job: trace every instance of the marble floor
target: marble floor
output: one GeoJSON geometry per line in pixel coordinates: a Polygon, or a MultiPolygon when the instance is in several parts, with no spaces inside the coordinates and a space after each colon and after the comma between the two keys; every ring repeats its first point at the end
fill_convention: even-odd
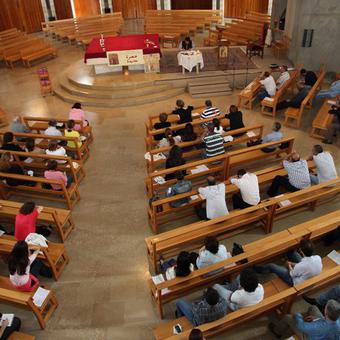
{"type": "MultiPolygon", "coordinates": [[[[1,303],[0,312],[15,312],[23,321],[22,328],[25,332],[34,334],[38,340],[82,340],[86,339],[107,340],[145,340],[152,339],[152,328],[160,322],[149,293],[147,284],[148,270],[144,240],[151,232],[147,222],[144,180],[146,173],[144,156],[145,150],[143,140],[145,133],[144,122],[148,115],[171,110],[174,106],[175,99],[135,107],[105,109],[97,108],[84,108],[94,130],[95,141],[91,147],[91,157],[86,164],[87,177],[80,185],[81,200],[72,213],[77,227],[65,244],[70,257],[70,262],[58,282],[42,280],[43,284],[54,288],[59,302],[59,306],[44,331],[40,330],[36,321],[31,313],[1,303]]],[[[70,105],[53,96],[41,97],[38,80],[36,73],[37,67],[26,69],[19,66],[12,71],[0,64],[0,105],[11,117],[18,114],[52,117],[67,117],[70,105]]],[[[58,74],[68,66],[82,58],[84,51],[80,48],[57,42],[58,58],[42,63],[48,67],[53,82],[57,81],[58,74]]],[[[264,317],[215,339],[241,340],[246,339],[272,339],[267,330],[268,317],[264,317]]],[[[295,137],[295,147],[304,157],[309,155],[313,144],[319,142],[309,137],[309,130],[315,109],[305,113],[301,130],[283,128],[284,136],[295,137]]],[[[328,205],[320,206],[314,213],[306,212],[275,222],[274,231],[282,230],[290,226],[339,208],[339,201],[334,201],[328,205]]],[[[261,115],[258,106],[253,110],[243,110],[245,124],[262,123],[267,133],[272,125],[272,119],[261,115]]],[[[240,242],[248,242],[262,237],[263,233],[257,229],[228,240],[226,244],[230,247],[234,239],[240,242]]],[[[237,89],[231,96],[212,98],[215,105],[224,110],[231,104],[237,103],[237,89]]],[[[335,145],[327,146],[326,149],[332,152],[340,171],[340,151],[339,142],[335,145]]],[[[267,65],[273,61],[270,51],[266,51],[265,59],[253,58],[258,64],[267,65]]],[[[204,99],[191,99],[187,93],[181,96],[187,104],[202,105],[204,99]]],[[[166,307],[166,318],[173,318],[174,303],[166,307]]],[[[3,262],[0,266],[1,275],[7,275],[6,266],[3,262]]],[[[293,309],[305,308],[304,303],[300,302],[293,309]]],[[[282,122],[284,116],[280,114],[277,119],[282,122]]]]}

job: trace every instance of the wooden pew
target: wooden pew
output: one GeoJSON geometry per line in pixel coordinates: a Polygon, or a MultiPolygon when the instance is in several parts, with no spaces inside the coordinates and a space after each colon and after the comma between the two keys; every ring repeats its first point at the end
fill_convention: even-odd
{"type": "Polygon", "coordinates": [[[290,127],[299,128],[301,123],[301,121],[305,108],[311,107],[312,104],[311,104],[320,86],[321,85],[325,75],[325,71],[323,70],[319,76],[316,82],[311,89],[301,104],[299,108],[288,107],[286,111],[285,112],[285,116],[284,125],[290,127]],[[292,120],[293,122],[290,121],[292,120]]]}
{"type": "Polygon", "coordinates": [[[153,193],[157,190],[166,188],[175,183],[175,179],[167,180],[164,184],[160,184],[155,181],[156,177],[161,176],[165,178],[166,174],[171,174],[177,171],[187,171],[186,179],[195,180],[194,186],[203,183],[207,175],[216,173],[218,179],[222,181],[230,177],[233,168],[259,160],[276,157],[276,161],[281,154],[287,154],[291,153],[294,141],[294,138],[286,138],[278,142],[272,142],[254,146],[247,148],[229,152],[222,155],[188,163],[184,165],[158,171],[155,171],[149,174],[145,181],[146,187],[146,191],[149,197],[152,197],[153,193]],[[278,147],[270,153],[266,153],[260,150],[263,148],[273,146],[282,145],[283,143],[288,144],[281,148],[278,147]],[[197,167],[197,166],[205,165],[208,169],[197,173],[193,173],[197,167]],[[197,181],[196,180],[203,177],[205,178],[203,180],[197,181]]]}
{"type": "MultiPolygon", "coordinates": [[[[234,145],[245,143],[249,141],[262,138],[263,130],[263,125],[258,124],[235,130],[228,131],[223,133],[223,137],[230,136],[235,138],[231,141],[223,143],[226,149],[234,145]],[[239,134],[244,134],[241,136],[236,136],[239,134]]],[[[146,159],[146,164],[148,173],[152,172],[161,167],[164,167],[165,163],[165,159],[155,159],[155,156],[160,153],[165,154],[170,152],[171,146],[150,150],[150,161],[146,159]]],[[[190,147],[194,149],[187,151],[183,152],[183,158],[192,160],[194,159],[201,158],[202,153],[204,149],[197,149],[202,143],[201,137],[195,140],[190,142],[185,142],[177,143],[178,147],[185,148],[190,147]]]]}
{"type": "Polygon", "coordinates": [[[257,95],[261,88],[261,86],[260,82],[256,79],[250,83],[242,90],[241,91],[238,96],[239,96],[238,105],[239,107],[243,107],[251,110],[252,108],[253,103],[257,96],[257,95]]]}
{"type": "MultiPolygon", "coordinates": [[[[170,223],[175,226],[181,222],[181,220],[189,216],[197,216],[193,208],[203,203],[204,201],[200,196],[197,189],[195,189],[190,192],[165,198],[161,198],[150,203],[148,209],[148,214],[149,224],[154,232],[158,233],[160,226],[170,223]],[[180,198],[185,198],[189,199],[189,202],[178,207],[172,207],[171,203],[178,200],[180,198]]],[[[273,181],[272,180],[278,175],[285,176],[288,174],[281,164],[281,165],[271,167],[255,172],[258,178],[259,185],[261,190],[273,181]]],[[[239,191],[238,186],[231,184],[229,178],[223,182],[226,186],[226,197],[228,198],[239,191]]],[[[309,167],[310,171],[314,169],[316,165],[311,161],[309,161],[309,167]]]]}
{"type": "Polygon", "coordinates": [[[58,170],[65,172],[71,176],[73,180],[77,185],[84,179],[86,175],[84,167],[82,161],[78,161],[74,160],[70,157],[64,156],[59,156],[43,154],[39,154],[30,152],[20,152],[16,151],[0,150],[0,155],[6,153],[10,153],[13,159],[9,162],[18,165],[23,169],[30,170],[34,170],[34,174],[43,177],[45,169],[47,171],[47,162],[50,160],[56,160],[58,163],[58,170]],[[33,161],[29,163],[25,162],[26,157],[32,159],[33,161]],[[65,162],[61,163],[58,162],[65,162]]]}
{"type": "Polygon", "coordinates": [[[200,221],[169,231],[154,236],[150,236],[145,239],[149,262],[154,271],[158,271],[158,262],[161,256],[164,258],[169,258],[176,255],[182,250],[194,249],[201,245],[206,236],[213,235],[221,239],[244,231],[255,226],[250,224],[257,221],[262,221],[262,225],[267,233],[272,231],[273,220],[280,219],[291,214],[308,209],[314,210],[318,204],[328,202],[336,197],[340,192],[340,178],[326,183],[319,184],[293,193],[287,193],[281,196],[262,201],[259,205],[247,208],[240,211],[234,210],[228,215],[208,221],[200,221]],[[287,200],[291,203],[284,207],[280,202],[287,200]]]}
{"type": "Polygon", "coordinates": [[[33,297],[35,292],[22,292],[15,289],[12,285],[7,277],[0,276],[0,301],[10,304],[23,308],[27,309],[32,312],[33,312],[42,330],[46,328],[46,324],[51,317],[58,305],[58,303],[53,291],[49,289],[50,291],[43,304],[41,307],[36,306],[33,301],[33,297]]]}
{"type": "MultiPolygon", "coordinates": [[[[39,134],[43,133],[48,127],[48,123],[51,119],[55,119],[51,117],[50,118],[46,117],[41,117],[23,116],[23,121],[27,128],[34,132],[38,133],[39,134]]],[[[92,143],[93,141],[93,136],[92,127],[90,126],[84,126],[83,121],[79,120],[75,120],[75,124],[80,126],[80,128],[79,133],[82,135],[86,134],[90,137],[88,138],[87,139],[88,143],[92,143]]],[[[64,124],[65,126],[68,121],[68,119],[56,118],[57,122],[60,123],[64,124]]],[[[60,130],[62,131],[66,128],[64,128],[60,130]]]]}
{"type": "Polygon", "coordinates": [[[31,67],[31,63],[44,57],[50,56],[55,57],[57,56],[57,49],[48,44],[45,44],[45,46],[37,46],[33,48],[28,50],[24,50],[20,51],[20,54],[23,65],[27,67],[31,67]]]}
{"type": "MultiPolygon", "coordinates": [[[[42,212],[38,216],[37,220],[42,223],[46,223],[55,227],[57,231],[62,242],[64,242],[69,236],[75,226],[70,210],[48,207],[44,206],[42,212]]],[[[14,221],[17,214],[18,214],[22,204],[17,202],[5,200],[0,200],[0,215],[2,219],[8,218],[12,221],[14,221]]]]}
{"type": "MultiPolygon", "coordinates": [[[[48,247],[40,247],[41,254],[38,255],[38,258],[44,262],[51,270],[53,274],[53,276],[56,281],[58,280],[66,265],[68,264],[69,260],[64,244],[60,243],[56,243],[48,242],[48,247]]],[[[4,255],[9,255],[17,242],[17,240],[13,236],[7,235],[2,235],[0,238],[0,253],[4,255]]],[[[29,247],[33,249],[38,248],[34,246],[29,247]]]]}
{"type": "Polygon", "coordinates": [[[24,175],[11,174],[7,173],[0,172],[0,178],[5,179],[13,179],[18,180],[29,181],[35,183],[35,186],[20,185],[16,186],[10,186],[1,181],[0,186],[0,195],[2,199],[6,199],[10,198],[13,194],[22,196],[35,197],[41,198],[48,199],[52,201],[61,202],[67,205],[67,207],[71,210],[80,199],[80,195],[76,183],[72,183],[67,189],[63,181],[55,180],[50,180],[43,178],[39,177],[35,177],[24,175]],[[58,191],[51,188],[46,188],[42,185],[50,185],[52,184],[61,186],[62,190],[58,191]]]}
{"type": "MultiPolygon", "coordinates": [[[[33,138],[37,142],[36,146],[42,149],[47,149],[49,141],[53,140],[69,142],[73,142],[76,148],[69,148],[67,145],[63,147],[67,150],[72,151],[76,154],[76,159],[84,162],[90,157],[90,153],[87,141],[82,142],[82,144],[79,148],[78,143],[79,141],[77,137],[53,136],[42,134],[27,133],[23,133],[13,132],[14,137],[33,138]]],[[[0,132],[1,140],[5,132],[0,132]]],[[[18,144],[23,144],[22,142],[18,141],[18,144]]]]}
{"type": "Polygon", "coordinates": [[[274,97],[270,98],[266,98],[261,101],[261,113],[264,114],[274,117],[276,116],[276,108],[278,103],[282,98],[283,96],[287,91],[295,82],[295,81],[299,74],[301,68],[301,64],[300,66],[298,66],[296,70],[292,71],[290,75],[290,79],[286,81],[276,93],[274,97]]]}
{"type": "Polygon", "coordinates": [[[8,340],[35,340],[36,338],[34,336],[26,334],[21,332],[15,332],[17,331],[13,332],[9,337],[8,340]]]}
{"type": "Polygon", "coordinates": [[[310,134],[310,136],[317,138],[324,139],[328,129],[330,126],[334,117],[335,116],[328,113],[331,108],[332,104],[329,103],[329,101],[333,102],[333,100],[328,100],[330,99],[326,98],[314,119],[312,123],[312,128],[310,134]]]}

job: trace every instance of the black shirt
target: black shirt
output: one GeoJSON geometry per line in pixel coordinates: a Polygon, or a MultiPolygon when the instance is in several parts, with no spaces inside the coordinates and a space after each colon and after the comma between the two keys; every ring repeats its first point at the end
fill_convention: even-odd
{"type": "Polygon", "coordinates": [[[192,110],[194,109],[193,106],[189,106],[185,109],[183,108],[179,108],[173,111],[172,114],[176,114],[179,115],[180,119],[178,123],[181,124],[185,123],[192,122],[192,110]]]}
{"type": "Polygon", "coordinates": [[[336,118],[337,116],[338,124],[340,124],[340,107],[336,108],[338,109],[332,109],[328,111],[329,114],[333,114],[336,118]]]}
{"type": "Polygon", "coordinates": [[[2,150],[15,151],[23,152],[24,151],[18,144],[6,143],[8,144],[3,144],[3,146],[1,148],[2,150]]]}
{"type": "Polygon", "coordinates": [[[316,82],[317,81],[317,77],[315,73],[312,71],[307,71],[305,77],[305,85],[308,85],[312,87],[316,82]]]}
{"type": "MultiPolygon", "coordinates": [[[[166,128],[171,126],[171,123],[169,122],[159,122],[154,124],[154,129],[157,129],[155,130],[166,128]]],[[[165,134],[163,133],[155,135],[154,136],[154,140],[157,140],[158,141],[164,138],[165,138],[165,134]]]]}
{"type": "Polygon", "coordinates": [[[225,115],[225,118],[230,120],[230,130],[234,130],[242,128],[244,128],[244,125],[241,111],[238,111],[234,112],[230,112],[230,113],[225,115]]]}
{"type": "MultiPolygon", "coordinates": [[[[177,160],[169,159],[169,157],[166,161],[166,169],[167,169],[179,166],[186,164],[186,163],[185,159],[182,158],[177,160]]],[[[175,177],[175,173],[169,173],[171,174],[166,174],[165,179],[166,180],[174,179],[175,177]]],[[[185,177],[186,174],[186,170],[183,170],[182,172],[185,177]]]]}

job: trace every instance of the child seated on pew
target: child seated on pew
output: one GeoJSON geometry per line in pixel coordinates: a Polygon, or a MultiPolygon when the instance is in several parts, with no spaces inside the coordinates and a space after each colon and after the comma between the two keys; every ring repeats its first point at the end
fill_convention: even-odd
{"type": "Polygon", "coordinates": [[[47,238],[51,233],[51,228],[47,227],[39,226],[36,225],[36,222],[39,215],[43,210],[43,207],[41,206],[36,207],[36,203],[29,201],[23,204],[20,209],[18,214],[16,215],[15,222],[15,227],[14,234],[15,238],[19,241],[25,240],[27,236],[31,233],[37,233],[42,235],[47,238]]]}
{"type": "MultiPolygon", "coordinates": [[[[89,126],[89,123],[85,116],[85,112],[82,110],[81,103],[75,103],[72,107],[69,113],[69,119],[72,120],[77,121],[81,121],[83,122],[83,126],[85,127],[89,126]]],[[[82,128],[81,127],[78,123],[74,127],[75,130],[78,131],[82,128]]]]}
{"type": "Polygon", "coordinates": [[[166,128],[164,135],[164,138],[161,139],[158,144],[157,147],[160,148],[172,146],[176,144],[181,142],[181,136],[175,136],[170,128],[166,128]]]}
{"type": "MultiPolygon", "coordinates": [[[[68,175],[64,172],[59,171],[57,170],[58,164],[56,160],[49,160],[47,164],[47,169],[44,173],[44,177],[47,179],[52,180],[58,180],[64,182],[65,186],[69,187],[72,182],[73,181],[72,176],[68,175]]],[[[53,184],[49,185],[50,184],[44,184],[45,189],[46,188],[51,188],[54,190],[58,191],[62,190],[62,189],[61,185],[57,184],[53,184]]]]}
{"type": "Polygon", "coordinates": [[[263,300],[264,296],[264,288],[258,281],[257,275],[253,270],[249,269],[244,269],[241,273],[233,282],[222,285],[216,284],[213,286],[218,292],[228,303],[229,308],[234,311],[239,309],[257,304],[263,300]]]}
{"type": "Polygon", "coordinates": [[[24,241],[18,241],[15,245],[11,252],[9,256],[8,263],[9,274],[10,281],[14,288],[20,291],[30,292],[36,290],[39,286],[39,281],[37,277],[39,275],[49,278],[53,277],[52,276],[52,272],[50,268],[44,264],[41,260],[37,259],[38,253],[39,255],[40,248],[36,249],[30,256],[28,244],[24,241]]]}
{"type": "MultiPolygon", "coordinates": [[[[171,123],[167,121],[168,117],[169,116],[165,113],[161,113],[159,116],[159,122],[155,123],[153,127],[153,128],[157,130],[167,128],[171,126],[171,123]]],[[[162,133],[154,135],[154,140],[158,141],[163,139],[164,137],[165,139],[165,133],[162,133]]]]}
{"type": "Polygon", "coordinates": [[[67,127],[64,131],[65,138],[66,137],[74,137],[78,138],[78,142],[68,141],[67,143],[67,147],[74,149],[78,146],[79,149],[82,145],[80,133],[75,129],[75,121],[73,120],[68,120],[67,125],[66,123],[67,127]],[[77,146],[76,144],[77,142],[77,146]]]}
{"type": "MultiPolygon", "coordinates": [[[[51,140],[48,145],[48,147],[45,152],[46,152],[47,155],[63,156],[67,156],[67,154],[65,148],[59,145],[57,141],[53,140],[51,140]]],[[[57,160],[57,163],[62,164],[66,163],[68,161],[64,160],[57,160]]]]}

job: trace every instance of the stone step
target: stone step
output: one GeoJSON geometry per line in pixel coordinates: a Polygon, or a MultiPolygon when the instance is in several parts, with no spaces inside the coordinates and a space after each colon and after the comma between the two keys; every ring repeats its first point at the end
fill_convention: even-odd
{"type": "Polygon", "coordinates": [[[124,98],[139,97],[152,94],[156,94],[173,88],[169,85],[147,86],[140,85],[142,86],[138,88],[121,88],[117,89],[113,88],[106,88],[101,90],[94,88],[88,87],[88,88],[76,86],[75,84],[68,81],[67,77],[61,76],[59,80],[60,87],[65,91],[72,95],[80,96],[89,98],[114,99],[124,98]]]}
{"type": "Polygon", "coordinates": [[[222,76],[214,78],[212,77],[190,81],[188,84],[188,88],[192,87],[209,85],[222,84],[229,84],[229,81],[227,77],[225,76],[222,76]]]}
{"type": "Polygon", "coordinates": [[[128,96],[129,99],[123,98],[96,98],[76,95],[72,94],[65,90],[58,84],[54,89],[54,93],[60,98],[65,101],[70,103],[79,102],[84,106],[101,107],[122,107],[142,105],[160,101],[183,94],[185,92],[185,88],[173,88],[165,90],[161,92],[149,94],[144,95],[135,97],[133,96],[128,96]]]}
{"type": "Polygon", "coordinates": [[[220,92],[207,93],[203,93],[191,94],[192,99],[193,98],[204,98],[206,99],[208,97],[225,96],[228,96],[232,94],[232,91],[222,91],[220,92]]]}

